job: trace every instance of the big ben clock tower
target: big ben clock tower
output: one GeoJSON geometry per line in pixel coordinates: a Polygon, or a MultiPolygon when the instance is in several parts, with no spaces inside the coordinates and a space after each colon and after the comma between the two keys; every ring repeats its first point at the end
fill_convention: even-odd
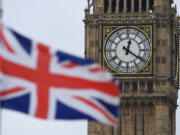
{"type": "Polygon", "coordinates": [[[179,84],[179,56],[180,34],[180,17],[176,16],[176,7],[172,6],[174,0],[92,0],[88,0],[88,6],[85,10],[85,57],[101,64],[106,71],[112,73],[120,82],[120,99],[121,99],[119,115],[119,127],[115,128],[93,122],[88,122],[88,135],[175,135],[176,129],[176,113],[179,84]]]}

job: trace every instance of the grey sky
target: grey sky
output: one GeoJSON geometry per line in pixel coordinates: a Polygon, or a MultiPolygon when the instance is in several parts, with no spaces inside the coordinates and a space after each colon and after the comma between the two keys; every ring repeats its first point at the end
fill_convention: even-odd
{"type": "MultiPolygon", "coordinates": [[[[73,0],[69,1],[65,0],[3,0],[3,6],[4,10],[3,21],[9,26],[13,28],[23,34],[31,38],[67,52],[75,54],[82,57],[84,56],[84,25],[82,21],[84,16],[84,9],[86,6],[86,0],[73,0]]],[[[3,113],[2,129],[3,135],[50,135],[87,135],[87,122],[85,121],[67,122],[63,121],[51,122],[43,121],[31,118],[21,114],[9,111],[4,110],[3,113]]],[[[177,114],[177,135],[180,135],[180,128],[178,128],[180,124],[180,109],[178,109],[177,114]]],[[[180,14],[180,0],[175,0],[177,4],[180,14]]]]}

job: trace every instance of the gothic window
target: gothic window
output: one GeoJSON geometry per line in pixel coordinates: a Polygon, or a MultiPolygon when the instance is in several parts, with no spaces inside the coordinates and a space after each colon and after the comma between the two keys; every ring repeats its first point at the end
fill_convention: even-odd
{"type": "Polygon", "coordinates": [[[146,0],[142,0],[142,12],[145,12],[146,10],[146,0]]]}
{"type": "Polygon", "coordinates": [[[138,12],[139,8],[139,0],[135,0],[134,7],[134,12],[138,12]]]}
{"type": "Polygon", "coordinates": [[[162,64],[165,64],[166,62],[166,57],[162,57],[162,64]]]}
{"type": "Polygon", "coordinates": [[[119,3],[119,12],[123,12],[123,10],[124,0],[120,0],[119,3]]]}
{"type": "Polygon", "coordinates": [[[157,49],[155,48],[153,48],[153,50],[155,53],[157,49]]]}
{"type": "Polygon", "coordinates": [[[160,86],[160,81],[158,79],[156,82],[157,87],[158,86],[160,86]]]}
{"type": "Polygon", "coordinates": [[[171,128],[170,127],[171,131],[171,134],[173,134],[173,131],[174,119],[173,109],[171,107],[169,111],[170,124],[171,128]]]}
{"type": "Polygon", "coordinates": [[[135,113],[134,120],[134,135],[137,135],[137,117],[135,113]]]}
{"type": "Polygon", "coordinates": [[[127,0],[127,12],[131,12],[131,0],[127,0]]]}
{"type": "Polygon", "coordinates": [[[163,28],[166,28],[168,25],[164,23],[162,25],[163,28]]]}
{"type": "Polygon", "coordinates": [[[125,84],[124,88],[125,92],[128,92],[130,87],[130,83],[129,82],[125,82],[125,84]]]}
{"type": "Polygon", "coordinates": [[[160,44],[160,42],[159,38],[156,42],[156,45],[159,46],[160,44]]]}
{"type": "Polygon", "coordinates": [[[162,81],[161,82],[162,85],[166,85],[166,81],[164,80],[162,81]]]}
{"type": "Polygon", "coordinates": [[[144,124],[145,124],[144,118],[144,114],[142,114],[142,135],[144,135],[145,131],[145,129],[143,128],[145,128],[144,124]]]}
{"type": "Polygon", "coordinates": [[[121,93],[123,88],[122,84],[121,82],[119,87],[120,91],[121,93]]]}
{"type": "Polygon", "coordinates": [[[149,81],[147,87],[148,85],[148,92],[150,92],[150,94],[153,90],[153,82],[150,81],[150,83],[149,81]]]}
{"type": "Polygon", "coordinates": [[[119,116],[119,121],[120,129],[119,127],[120,131],[119,129],[120,135],[122,135],[122,122],[121,113],[119,116]]]}
{"type": "Polygon", "coordinates": [[[156,57],[156,64],[159,64],[160,62],[160,57],[156,57]]]}
{"type": "Polygon", "coordinates": [[[104,3],[104,12],[106,13],[108,10],[109,4],[109,0],[105,0],[104,3]]]}
{"type": "Polygon", "coordinates": [[[133,82],[132,84],[133,92],[135,92],[136,93],[138,89],[137,84],[137,82],[133,82]]]}
{"type": "Polygon", "coordinates": [[[173,35],[175,36],[175,51],[177,46],[178,46],[178,42],[176,41],[178,41],[177,36],[177,34],[173,35]]]}
{"type": "Polygon", "coordinates": [[[166,46],[167,44],[167,40],[162,40],[162,46],[166,46]]]}
{"type": "Polygon", "coordinates": [[[145,82],[143,80],[140,84],[141,89],[145,90],[143,89],[145,89],[145,82]]]}
{"type": "Polygon", "coordinates": [[[150,0],[149,2],[149,6],[151,7],[149,7],[151,11],[154,11],[154,0],[150,0]]]}
{"type": "MultiPolygon", "coordinates": [[[[174,51],[175,55],[174,54],[175,58],[175,65],[176,65],[174,69],[175,72],[174,72],[176,76],[177,72],[177,61],[178,51],[178,47],[177,49],[178,45],[178,39],[177,34],[173,35],[175,36],[174,42],[175,42],[174,48],[175,52],[174,51]]],[[[180,42],[180,39],[179,40],[180,42]]]]}
{"type": "Polygon", "coordinates": [[[153,107],[153,103],[149,103],[148,105],[150,109],[149,110],[149,115],[152,116],[153,114],[153,109],[154,111],[153,107]]]}
{"type": "Polygon", "coordinates": [[[116,0],[112,0],[112,13],[114,13],[116,9],[116,0]]]}

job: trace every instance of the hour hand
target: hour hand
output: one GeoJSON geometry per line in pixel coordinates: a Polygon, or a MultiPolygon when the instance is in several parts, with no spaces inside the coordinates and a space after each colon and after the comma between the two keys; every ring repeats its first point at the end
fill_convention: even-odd
{"type": "Polygon", "coordinates": [[[130,46],[132,42],[131,43],[131,38],[128,42],[128,46],[127,46],[126,54],[127,56],[129,52],[127,51],[128,50],[130,49],[130,46]]]}

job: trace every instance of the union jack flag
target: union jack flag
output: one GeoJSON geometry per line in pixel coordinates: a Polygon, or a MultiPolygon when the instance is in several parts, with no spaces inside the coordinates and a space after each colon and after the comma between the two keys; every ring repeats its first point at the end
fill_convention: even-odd
{"type": "Polygon", "coordinates": [[[0,29],[0,101],[2,108],[10,109],[28,114],[43,119],[64,119],[68,120],[79,119],[83,119],[92,120],[111,125],[118,125],[118,111],[119,99],[118,86],[114,83],[111,75],[107,73],[98,65],[86,60],[64,53],[60,51],[56,51],[40,43],[31,40],[21,35],[9,28],[1,24],[0,29]]]}

